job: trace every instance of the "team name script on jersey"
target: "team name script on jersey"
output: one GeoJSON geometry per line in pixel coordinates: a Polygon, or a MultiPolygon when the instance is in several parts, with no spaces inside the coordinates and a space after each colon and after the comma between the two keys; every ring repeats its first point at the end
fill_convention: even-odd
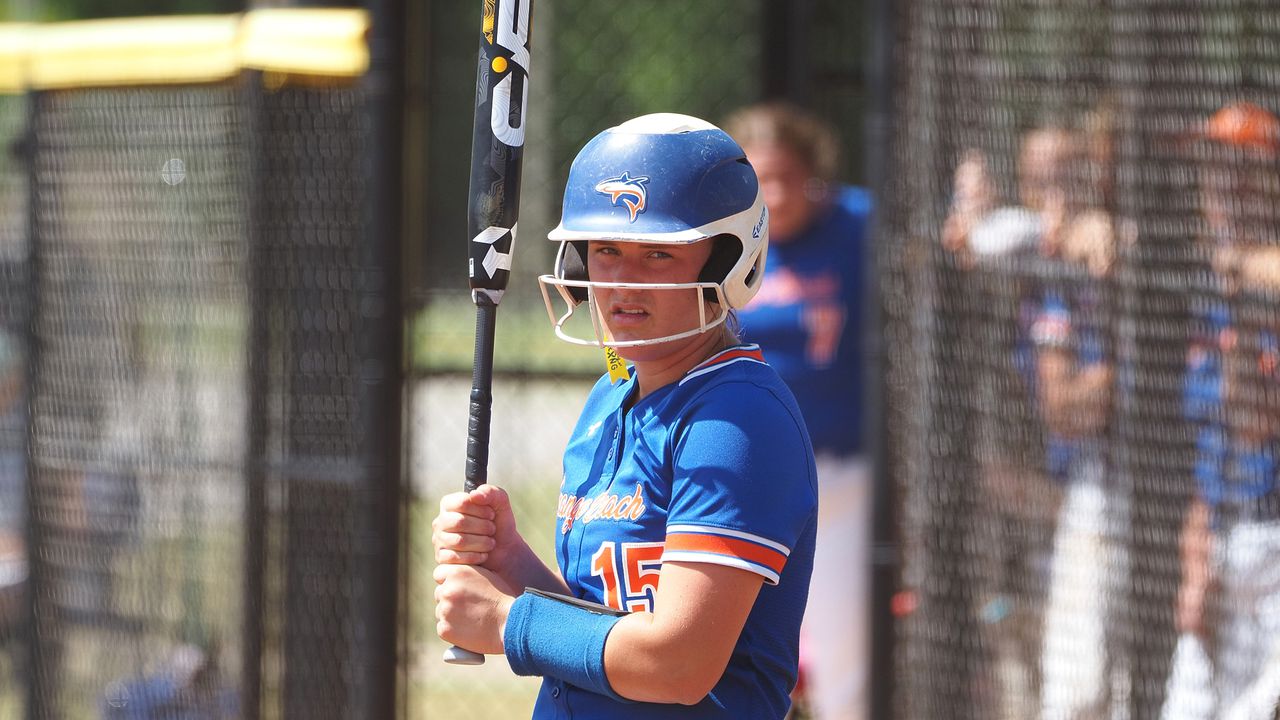
{"type": "Polygon", "coordinates": [[[642,485],[637,483],[634,492],[630,495],[604,494],[593,497],[581,497],[560,493],[556,518],[563,520],[561,530],[562,534],[568,531],[576,521],[580,520],[586,524],[598,519],[618,521],[639,519],[646,510],[642,485]]]}

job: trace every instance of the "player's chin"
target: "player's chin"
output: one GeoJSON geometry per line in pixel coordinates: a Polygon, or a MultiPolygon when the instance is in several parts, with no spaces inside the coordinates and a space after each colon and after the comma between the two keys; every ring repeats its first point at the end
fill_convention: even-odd
{"type": "MultiPolygon", "coordinates": [[[[643,344],[616,348],[617,354],[625,360],[632,362],[642,362],[656,360],[677,354],[692,341],[696,341],[697,335],[690,337],[660,342],[647,342],[643,344]]],[[[626,337],[614,336],[617,341],[628,341],[647,340],[664,336],[666,335],[651,335],[644,336],[626,337]]]]}

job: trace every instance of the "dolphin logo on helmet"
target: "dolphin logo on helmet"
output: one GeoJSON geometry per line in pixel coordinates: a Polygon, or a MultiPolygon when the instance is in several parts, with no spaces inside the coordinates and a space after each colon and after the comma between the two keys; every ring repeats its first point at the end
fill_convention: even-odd
{"type": "Polygon", "coordinates": [[[634,223],[639,213],[643,213],[647,206],[647,190],[645,186],[651,179],[647,176],[630,177],[629,172],[624,172],[619,176],[608,178],[596,184],[594,189],[601,194],[609,196],[612,204],[616,206],[620,201],[626,206],[630,213],[629,222],[634,223]]]}

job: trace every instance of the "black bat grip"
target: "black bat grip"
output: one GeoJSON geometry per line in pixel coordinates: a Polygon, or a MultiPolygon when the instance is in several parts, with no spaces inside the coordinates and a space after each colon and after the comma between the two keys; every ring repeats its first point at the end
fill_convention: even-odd
{"type": "Polygon", "coordinates": [[[497,303],[486,293],[478,291],[475,295],[476,313],[476,330],[472,385],[469,404],[469,416],[464,487],[468,492],[487,482],[492,401],[493,358],[495,341],[497,303]]]}
{"type": "MultiPolygon", "coordinates": [[[[470,398],[464,489],[469,492],[486,483],[489,449],[492,396],[493,354],[495,341],[497,301],[483,290],[473,293],[476,307],[476,330],[472,387],[470,398]]],[[[454,645],[444,652],[445,663],[459,665],[482,665],[485,661],[484,655],[454,645]]]]}

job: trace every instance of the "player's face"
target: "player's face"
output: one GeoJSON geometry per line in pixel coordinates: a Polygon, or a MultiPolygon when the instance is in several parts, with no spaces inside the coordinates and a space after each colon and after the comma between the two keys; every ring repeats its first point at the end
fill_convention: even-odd
{"type": "Polygon", "coordinates": [[[1258,245],[1274,245],[1276,241],[1276,200],[1280,184],[1274,169],[1273,159],[1268,155],[1234,148],[1214,147],[1200,169],[1201,208],[1210,236],[1219,241],[1239,246],[1258,245]]]}
{"type": "Polygon", "coordinates": [[[812,170],[789,148],[775,143],[746,148],[746,153],[757,175],[769,214],[769,225],[771,241],[784,243],[804,230],[811,221],[823,197],[824,192],[821,181],[816,179],[812,170]]]}
{"type": "MultiPolygon", "coordinates": [[[[644,340],[678,334],[699,326],[699,306],[704,303],[699,289],[598,288],[594,290],[601,318],[613,339],[617,341],[644,340]]],[[[709,241],[681,245],[604,241],[590,241],[588,245],[587,270],[592,281],[630,283],[694,283],[710,255],[713,244],[709,241]]],[[[630,360],[638,360],[672,351],[674,345],[698,340],[698,335],[678,341],[619,349],[619,354],[630,360]]],[[[707,319],[714,317],[718,310],[714,307],[705,309],[707,319]]]]}

